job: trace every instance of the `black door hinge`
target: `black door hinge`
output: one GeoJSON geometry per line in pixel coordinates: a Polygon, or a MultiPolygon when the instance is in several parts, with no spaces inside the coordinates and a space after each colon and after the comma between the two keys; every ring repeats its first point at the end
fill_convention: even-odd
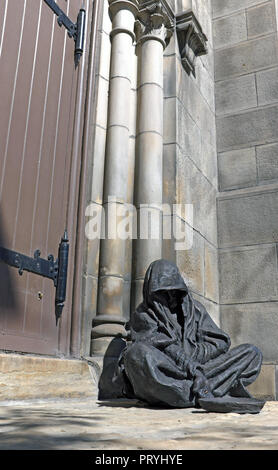
{"type": "Polygon", "coordinates": [[[86,17],[86,12],[84,8],[81,8],[78,15],[76,23],[73,23],[70,19],[57,4],[54,0],[44,0],[45,2],[58,17],[57,21],[60,27],[63,25],[67,30],[69,37],[74,39],[75,43],[75,51],[74,55],[75,65],[77,67],[84,50],[85,29],[86,17]]]}
{"type": "Polygon", "coordinates": [[[18,269],[19,274],[22,275],[24,271],[27,271],[50,279],[53,281],[56,288],[55,303],[56,326],[60,317],[61,317],[66,297],[66,290],[67,278],[68,264],[69,242],[67,232],[66,230],[59,244],[58,257],[55,261],[53,255],[49,255],[47,260],[40,257],[40,251],[36,250],[33,258],[27,256],[0,246],[0,261],[18,269]]]}

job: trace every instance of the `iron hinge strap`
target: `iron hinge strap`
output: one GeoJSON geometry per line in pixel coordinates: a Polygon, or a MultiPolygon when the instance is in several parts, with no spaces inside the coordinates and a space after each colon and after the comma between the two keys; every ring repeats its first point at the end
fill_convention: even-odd
{"type": "Polygon", "coordinates": [[[69,242],[67,232],[66,230],[59,245],[58,257],[55,261],[53,255],[49,255],[47,260],[40,257],[40,251],[36,250],[33,258],[27,256],[18,252],[1,247],[0,248],[0,261],[5,263],[10,266],[17,268],[20,275],[25,271],[32,273],[51,279],[56,287],[55,306],[56,325],[61,316],[66,297],[66,290],[67,278],[68,264],[69,242]]]}
{"type": "Polygon", "coordinates": [[[67,29],[69,37],[74,39],[75,43],[75,66],[77,66],[83,53],[84,49],[85,30],[86,16],[86,12],[84,8],[81,8],[78,15],[76,23],[73,23],[70,19],[57,4],[54,0],[43,0],[51,9],[57,16],[57,21],[60,27],[63,26],[67,29]]]}

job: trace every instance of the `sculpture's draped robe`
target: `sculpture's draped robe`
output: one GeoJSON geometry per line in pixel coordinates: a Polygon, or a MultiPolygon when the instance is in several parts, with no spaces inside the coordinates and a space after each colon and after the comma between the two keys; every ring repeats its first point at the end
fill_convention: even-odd
{"type": "MultiPolygon", "coordinates": [[[[196,394],[194,390],[194,381],[197,370],[201,371],[205,377],[214,396],[223,396],[229,392],[235,396],[250,396],[244,387],[254,381],[260,370],[262,358],[259,350],[254,346],[246,344],[230,349],[230,337],[216,325],[202,305],[193,299],[177,268],[174,264],[164,260],[159,260],[151,264],[146,274],[143,289],[143,301],[132,315],[130,322],[131,343],[125,348],[119,362],[119,370],[123,377],[129,378],[125,381],[128,391],[127,396],[133,396],[146,401],[151,404],[161,404],[177,407],[190,407],[196,405],[196,394]],[[180,312],[171,311],[165,299],[165,294],[167,290],[183,291],[184,296],[180,312]]],[[[202,397],[208,390],[199,390],[202,397]]]]}

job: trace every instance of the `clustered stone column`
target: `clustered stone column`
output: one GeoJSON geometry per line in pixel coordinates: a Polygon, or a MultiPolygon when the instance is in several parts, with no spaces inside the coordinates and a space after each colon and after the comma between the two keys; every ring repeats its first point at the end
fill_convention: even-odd
{"type": "Polygon", "coordinates": [[[138,117],[135,190],[134,201],[137,208],[138,218],[138,237],[134,244],[134,257],[133,274],[134,282],[133,299],[134,307],[141,301],[142,293],[142,285],[146,270],[151,262],[162,257],[162,224],[163,180],[163,103],[164,99],[163,88],[163,53],[171,33],[171,21],[161,4],[144,9],[141,13],[140,19],[137,23],[137,34],[138,54],[140,59],[139,72],[138,104],[139,102],[138,117]],[[149,234],[148,239],[142,239],[142,224],[146,223],[147,213],[154,226],[149,223],[149,234]]]}
{"type": "MultiPolygon", "coordinates": [[[[163,128],[163,52],[170,34],[172,25],[169,16],[159,1],[145,2],[149,6],[140,9],[138,0],[109,0],[109,10],[112,21],[109,102],[104,187],[104,209],[109,208],[109,217],[116,217],[117,208],[130,201],[130,186],[128,188],[130,171],[129,153],[131,88],[131,67],[135,39],[137,39],[137,48],[139,59],[138,124],[136,143],[136,152],[134,202],[138,209],[138,222],[142,204],[159,214],[161,223],[162,186],[163,128]]],[[[125,337],[126,332],[124,326],[127,316],[124,311],[124,276],[126,268],[126,253],[128,242],[118,237],[108,239],[106,230],[106,238],[101,241],[97,314],[93,322],[91,354],[100,356],[105,355],[113,356],[118,353],[113,348],[106,352],[114,337],[125,337]]],[[[162,235],[160,229],[160,238],[153,240],[134,240],[133,269],[133,279],[140,284],[151,261],[162,257],[162,235]]],[[[140,238],[140,223],[138,223],[138,235],[140,238]]],[[[141,294],[133,296],[139,299],[141,294]]]]}
{"type": "MultiPolygon", "coordinates": [[[[127,202],[128,195],[129,145],[129,116],[131,97],[131,58],[134,53],[134,25],[138,10],[138,0],[109,0],[109,11],[112,21],[109,101],[105,168],[103,201],[106,217],[105,221],[107,230],[107,215],[116,219],[117,210],[118,206],[127,202]]],[[[106,231],[105,236],[100,245],[100,259],[97,315],[93,322],[92,337],[92,355],[104,355],[113,337],[118,336],[125,336],[123,304],[124,294],[125,250],[126,241],[106,231]]],[[[117,225],[113,228],[117,230],[117,225]]]]}

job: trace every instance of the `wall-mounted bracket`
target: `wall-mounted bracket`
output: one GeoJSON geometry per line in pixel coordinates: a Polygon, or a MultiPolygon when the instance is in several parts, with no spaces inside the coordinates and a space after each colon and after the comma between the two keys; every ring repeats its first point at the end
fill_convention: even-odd
{"type": "Polygon", "coordinates": [[[75,66],[77,67],[84,50],[85,29],[86,17],[86,12],[84,8],[80,9],[77,19],[77,23],[73,23],[65,13],[61,9],[54,0],[44,0],[45,2],[58,17],[57,21],[60,27],[63,25],[68,31],[68,36],[74,39],[75,43],[75,51],[74,55],[75,59],[75,66]]]}

